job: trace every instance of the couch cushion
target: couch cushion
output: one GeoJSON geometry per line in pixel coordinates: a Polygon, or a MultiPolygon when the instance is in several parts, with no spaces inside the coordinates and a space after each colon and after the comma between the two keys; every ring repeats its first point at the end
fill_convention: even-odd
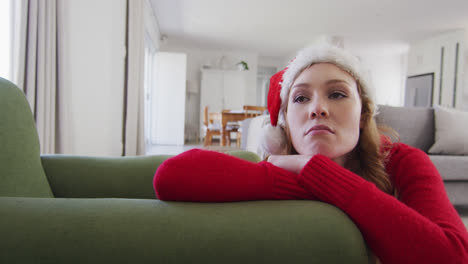
{"type": "Polygon", "coordinates": [[[252,120],[249,127],[247,141],[246,146],[246,150],[256,153],[258,155],[263,158],[264,154],[260,148],[260,138],[262,135],[263,131],[263,126],[264,126],[270,122],[270,116],[268,115],[262,115],[254,118],[252,120]]]}
{"type": "Polygon", "coordinates": [[[379,113],[376,117],[377,124],[384,124],[392,128],[399,134],[401,142],[420,149],[427,152],[434,142],[434,111],[432,108],[414,107],[396,107],[381,105],[379,105],[379,113]]]}
{"type": "Polygon", "coordinates": [[[468,181],[468,156],[441,155],[428,155],[438,170],[440,174],[444,181],[447,180],[461,180],[468,181]]]}
{"type": "Polygon", "coordinates": [[[40,156],[39,140],[37,134],[34,120],[28,103],[22,91],[13,84],[1,78],[0,79],[0,196],[46,197],[51,197],[53,196],[42,166],[40,156]]]}
{"type": "Polygon", "coordinates": [[[466,133],[468,121],[468,112],[447,108],[440,106],[435,106],[435,144],[429,149],[429,153],[434,154],[464,155],[468,155],[468,133],[466,133]]]}

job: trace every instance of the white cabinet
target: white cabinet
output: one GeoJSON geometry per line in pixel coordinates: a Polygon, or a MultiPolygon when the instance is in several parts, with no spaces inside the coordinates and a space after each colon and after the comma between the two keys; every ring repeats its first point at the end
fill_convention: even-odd
{"type": "Polygon", "coordinates": [[[244,104],[246,104],[245,97],[247,86],[247,72],[243,71],[227,70],[216,70],[208,69],[210,70],[203,69],[201,75],[200,107],[200,128],[203,129],[203,123],[204,107],[208,106],[210,112],[219,112],[224,109],[237,110],[242,110],[244,104]]]}

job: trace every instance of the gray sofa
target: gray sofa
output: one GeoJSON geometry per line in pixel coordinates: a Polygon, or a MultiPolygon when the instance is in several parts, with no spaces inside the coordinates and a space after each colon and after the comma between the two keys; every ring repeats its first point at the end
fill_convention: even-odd
{"type": "Polygon", "coordinates": [[[446,190],[453,205],[468,205],[468,156],[454,155],[437,155],[428,153],[435,140],[434,108],[410,107],[394,107],[381,105],[379,108],[379,113],[376,117],[377,123],[384,124],[394,129],[399,134],[401,142],[420,149],[427,153],[443,178],[446,190]]]}
{"type": "MultiPolygon", "coordinates": [[[[436,155],[428,153],[435,140],[434,108],[406,107],[398,107],[379,105],[379,113],[376,118],[378,124],[384,124],[389,127],[394,129],[399,135],[401,142],[420,149],[427,153],[439,171],[443,179],[449,198],[454,205],[459,206],[468,206],[468,156],[454,155],[436,155]]],[[[269,121],[269,116],[256,117],[258,118],[244,120],[241,126],[243,131],[241,148],[254,152],[262,156],[255,141],[259,130],[257,127],[251,127],[252,123],[255,126],[263,125],[269,121]],[[255,133],[251,133],[254,129],[255,133]]]]}

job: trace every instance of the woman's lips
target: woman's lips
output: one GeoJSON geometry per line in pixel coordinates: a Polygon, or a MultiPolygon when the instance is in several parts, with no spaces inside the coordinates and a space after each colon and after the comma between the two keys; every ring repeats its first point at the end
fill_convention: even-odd
{"type": "Polygon", "coordinates": [[[334,134],[334,131],[332,129],[325,125],[316,125],[306,131],[305,135],[312,134],[312,135],[319,134],[334,134]]]}

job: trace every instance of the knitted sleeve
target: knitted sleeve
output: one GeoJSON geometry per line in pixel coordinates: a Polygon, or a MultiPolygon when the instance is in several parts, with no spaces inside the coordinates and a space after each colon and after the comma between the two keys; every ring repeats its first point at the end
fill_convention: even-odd
{"type": "Polygon", "coordinates": [[[459,216],[447,197],[441,177],[427,155],[421,151],[402,144],[395,144],[386,167],[399,194],[399,199],[380,191],[376,186],[357,175],[341,167],[329,159],[321,155],[314,156],[306,165],[299,174],[299,183],[321,200],[333,204],[345,211],[353,220],[361,231],[370,248],[382,263],[468,263],[468,234],[459,216]]]}
{"type": "Polygon", "coordinates": [[[198,149],[194,149],[171,158],[162,163],[158,168],[153,179],[153,184],[157,197],[162,200],[209,202],[221,202],[278,199],[314,199],[314,196],[299,185],[297,179],[298,175],[275,166],[267,162],[254,163],[232,156],[217,152],[198,149]]]}

